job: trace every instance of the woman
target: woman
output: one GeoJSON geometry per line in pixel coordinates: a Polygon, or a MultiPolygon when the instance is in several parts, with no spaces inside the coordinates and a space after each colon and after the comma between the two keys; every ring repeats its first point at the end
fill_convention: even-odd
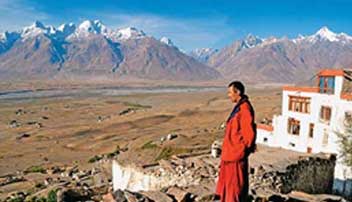
{"type": "Polygon", "coordinates": [[[220,169],[216,190],[216,194],[220,196],[220,202],[246,202],[248,195],[248,157],[255,149],[256,127],[254,121],[254,111],[245,93],[244,85],[238,81],[234,81],[228,85],[228,96],[235,105],[228,119],[227,120],[225,134],[222,149],[220,169]]]}

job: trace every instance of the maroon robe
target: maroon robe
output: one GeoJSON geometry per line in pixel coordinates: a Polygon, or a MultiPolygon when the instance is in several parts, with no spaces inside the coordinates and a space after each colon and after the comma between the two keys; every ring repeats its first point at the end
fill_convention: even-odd
{"type": "Polygon", "coordinates": [[[256,134],[254,120],[254,112],[252,106],[246,98],[240,100],[238,104],[234,108],[227,122],[222,149],[220,169],[216,190],[216,194],[220,196],[222,202],[243,202],[247,201],[248,190],[249,186],[248,179],[248,155],[254,150],[256,134]]]}

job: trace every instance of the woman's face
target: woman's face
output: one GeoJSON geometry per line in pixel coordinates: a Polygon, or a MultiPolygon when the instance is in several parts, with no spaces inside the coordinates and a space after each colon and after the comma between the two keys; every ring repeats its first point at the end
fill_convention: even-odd
{"type": "Polygon", "coordinates": [[[236,103],[241,99],[240,93],[241,92],[232,86],[231,86],[229,87],[228,88],[228,96],[231,101],[231,102],[236,103]]]}

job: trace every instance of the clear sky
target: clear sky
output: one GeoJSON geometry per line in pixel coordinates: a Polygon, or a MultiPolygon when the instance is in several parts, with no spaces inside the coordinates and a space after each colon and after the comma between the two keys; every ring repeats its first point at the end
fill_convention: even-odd
{"type": "Polygon", "coordinates": [[[99,19],[110,28],[134,26],[157,38],[167,35],[179,47],[188,51],[195,48],[208,47],[220,48],[250,33],[263,38],[274,36],[280,37],[285,36],[292,38],[299,34],[308,35],[315,33],[321,26],[326,26],[334,32],[344,32],[352,35],[352,0],[291,0],[287,1],[261,0],[242,1],[234,0],[136,0],[102,0],[98,1],[90,0],[0,0],[0,31],[19,29],[23,26],[29,25],[35,20],[41,21],[45,24],[50,24],[56,26],[66,22],[73,22],[77,24],[86,19],[99,19]]]}

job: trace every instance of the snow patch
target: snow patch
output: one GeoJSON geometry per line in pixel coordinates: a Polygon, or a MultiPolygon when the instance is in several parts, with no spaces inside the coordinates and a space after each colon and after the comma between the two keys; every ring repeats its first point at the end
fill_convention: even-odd
{"type": "Polygon", "coordinates": [[[26,27],[25,26],[21,32],[21,36],[23,39],[24,40],[26,39],[35,37],[42,34],[47,34],[52,35],[56,34],[57,30],[52,26],[47,27],[42,23],[40,21],[36,21],[30,26],[26,27]]]}
{"type": "Polygon", "coordinates": [[[126,27],[128,28],[119,29],[115,34],[115,39],[117,40],[121,40],[136,39],[145,37],[146,35],[143,31],[136,29],[138,28],[130,27],[126,27]]]}
{"type": "MultiPolygon", "coordinates": [[[[108,36],[111,31],[99,20],[93,20],[95,21],[89,20],[85,20],[76,28],[74,33],[73,33],[68,37],[69,39],[76,38],[80,39],[89,37],[91,35],[99,35],[108,36]]],[[[71,28],[72,30],[72,25],[71,28]]]]}
{"type": "Polygon", "coordinates": [[[163,37],[160,39],[160,43],[161,42],[169,46],[174,47],[175,47],[175,46],[171,39],[167,38],[168,37],[163,37]]]}

